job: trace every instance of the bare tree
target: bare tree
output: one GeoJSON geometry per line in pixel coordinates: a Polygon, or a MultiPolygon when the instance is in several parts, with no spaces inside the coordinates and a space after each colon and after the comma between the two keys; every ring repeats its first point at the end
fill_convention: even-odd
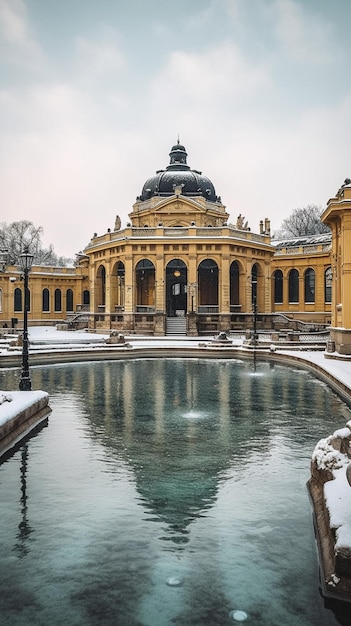
{"type": "Polygon", "coordinates": [[[58,257],[54,251],[52,244],[47,249],[43,248],[41,239],[43,232],[43,227],[37,227],[31,222],[27,220],[23,220],[9,224],[4,222],[0,224],[0,250],[7,250],[8,254],[7,260],[9,264],[18,264],[19,257],[26,246],[34,256],[34,263],[44,265],[58,265],[63,266],[67,264],[71,264],[73,261],[64,257],[58,257]]]}
{"type": "Polygon", "coordinates": [[[329,233],[330,229],[321,221],[320,217],[322,210],[321,206],[313,205],[308,205],[305,207],[295,209],[289,217],[285,218],[282,222],[280,230],[275,233],[275,238],[292,238],[309,235],[325,233],[329,233]]]}

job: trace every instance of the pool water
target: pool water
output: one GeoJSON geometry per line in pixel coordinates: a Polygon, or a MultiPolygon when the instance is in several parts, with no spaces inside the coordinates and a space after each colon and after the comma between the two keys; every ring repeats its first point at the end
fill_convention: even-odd
{"type": "MultiPolygon", "coordinates": [[[[259,626],[330,626],[349,623],[351,605],[328,608],[319,591],[318,568],[311,510],[307,489],[311,454],[318,440],[344,425],[351,417],[349,409],[326,385],[305,371],[266,363],[235,360],[151,359],[36,367],[31,370],[33,389],[48,390],[52,412],[47,423],[0,466],[0,623],[8,626],[103,625],[142,626],[245,624],[259,626]]],[[[10,370],[0,373],[0,388],[10,390],[18,387],[18,371],[10,370]]]]}

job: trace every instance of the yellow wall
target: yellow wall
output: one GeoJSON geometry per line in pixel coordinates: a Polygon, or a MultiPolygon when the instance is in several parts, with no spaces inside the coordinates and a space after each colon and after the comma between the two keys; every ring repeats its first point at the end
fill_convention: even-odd
{"type": "Polygon", "coordinates": [[[312,246],[301,247],[293,254],[285,249],[280,250],[273,258],[271,267],[272,271],[272,312],[289,315],[293,314],[300,319],[307,321],[309,320],[327,324],[331,324],[331,302],[325,300],[325,274],[327,269],[331,267],[331,261],[330,246],[321,244],[316,247],[314,254],[308,248],[312,246]],[[315,295],[314,302],[305,302],[305,272],[309,268],[315,271],[315,295]],[[297,303],[289,302],[289,274],[292,269],[297,269],[299,276],[299,298],[297,303]],[[274,302],[274,271],[281,270],[283,274],[283,303],[278,303],[274,302]]]}
{"type": "Polygon", "coordinates": [[[350,179],[346,179],[336,195],[328,201],[326,209],[322,215],[322,220],[332,229],[332,251],[331,256],[333,276],[332,328],[331,335],[336,344],[336,351],[345,354],[351,354],[351,183],[350,179]]]}
{"type": "MultiPolygon", "coordinates": [[[[68,310],[66,298],[67,288],[73,291],[74,313],[83,309],[83,291],[90,293],[90,313],[95,315],[93,324],[100,328],[116,327],[137,332],[135,317],[138,306],[147,307],[142,322],[152,333],[155,329],[154,313],[166,314],[167,263],[178,258],[186,267],[187,313],[198,312],[198,307],[214,303],[206,301],[206,284],[199,294],[199,264],[211,258],[218,266],[218,287],[217,312],[223,319],[223,326],[229,325],[234,314],[252,315],[252,270],[257,267],[257,311],[261,316],[279,313],[309,322],[324,323],[351,328],[351,187],[346,186],[338,196],[329,202],[323,219],[331,226],[333,234],[332,252],[329,244],[277,249],[273,246],[268,232],[253,233],[248,229],[226,225],[228,216],[223,205],[208,202],[202,198],[195,200],[176,195],[169,198],[153,198],[145,203],[136,202],[130,215],[133,225],[122,230],[109,231],[101,236],[94,236],[84,251],[77,268],[33,267],[29,277],[29,286],[31,293],[31,309],[29,313],[29,323],[53,323],[67,319],[68,310]],[[142,288],[137,284],[136,269],[138,262],[147,259],[153,264],[155,271],[142,288]],[[315,301],[310,303],[304,301],[304,275],[307,267],[315,271],[315,301]],[[288,302],[288,277],[292,268],[299,271],[299,302],[288,302]],[[231,298],[230,269],[233,262],[237,262],[239,270],[239,301],[234,304],[231,298]],[[283,274],[283,303],[274,302],[274,272],[279,269],[283,274]],[[333,270],[333,303],[325,302],[325,270],[331,266],[333,270]],[[43,288],[50,291],[50,311],[43,311],[42,300],[43,288]],[[62,309],[55,312],[54,293],[59,288],[62,294],[62,309]],[[118,263],[122,263],[124,270],[122,278],[117,272],[118,263]]],[[[14,310],[14,289],[23,288],[18,267],[9,267],[0,276],[1,303],[0,326],[14,318],[22,319],[22,313],[14,310]]]]}
{"type": "MultiPolygon", "coordinates": [[[[84,281],[84,277],[81,268],[57,268],[41,266],[33,266],[29,275],[30,307],[28,318],[28,323],[50,323],[67,319],[67,313],[72,311],[67,306],[67,290],[73,290],[73,312],[82,301],[82,289],[88,286],[88,281],[84,281]],[[43,310],[43,289],[49,290],[49,311],[43,310]],[[55,291],[60,289],[61,295],[61,306],[59,310],[55,310],[55,291]]],[[[10,326],[12,318],[17,318],[20,326],[23,320],[24,286],[21,273],[18,267],[13,266],[6,268],[6,272],[0,273],[1,306],[0,317],[0,323],[10,326]],[[15,289],[22,291],[22,310],[15,310],[15,289]]],[[[58,297],[56,303],[60,303],[58,297]]]]}

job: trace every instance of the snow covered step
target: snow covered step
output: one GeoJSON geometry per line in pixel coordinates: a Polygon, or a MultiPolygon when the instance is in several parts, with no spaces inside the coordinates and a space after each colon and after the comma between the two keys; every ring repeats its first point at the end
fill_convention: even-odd
{"type": "Polygon", "coordinates": [[[186,335],[186,318],[184,317],[167,317],[166,322],[166,335],[186,335]]]}

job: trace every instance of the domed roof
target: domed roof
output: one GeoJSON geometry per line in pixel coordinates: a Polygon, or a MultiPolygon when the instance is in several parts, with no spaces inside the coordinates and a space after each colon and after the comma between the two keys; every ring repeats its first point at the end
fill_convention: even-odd
{"type": "Polygon", "coordinates": [[[149,199],[153,196],[159,196],[163,197],[172,196],[180,190],[181,195],[194,197],[201,196],[214,203],[222,201],[217,197],[213,183],[199,171],[190,169],[187,163],[187,153],[185,147],[179,143],[179,138],[177,144],[172,147],[169,154],[170,158],[170,163],[165,170],[158,170],[155,175],[149,178],[145,183],[142,190],[141,196],[136,199],[139,201],[144,201],[149,199]]]}

